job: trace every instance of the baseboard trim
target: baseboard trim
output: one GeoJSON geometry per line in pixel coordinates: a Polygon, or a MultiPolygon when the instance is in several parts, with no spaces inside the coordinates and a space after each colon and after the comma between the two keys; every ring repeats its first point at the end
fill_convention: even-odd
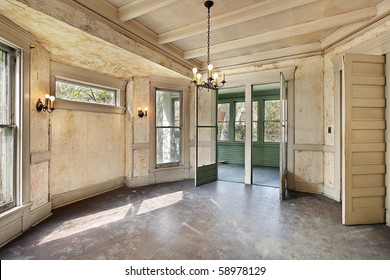
{"type": "Polygon", "coordinates": [[[292,189],[296,191],[309,193],[320,194],[324,194],[324,186],[322,183],[318,183],[299,181],[295,180],[294,183],[294,185],[292,189]]]}
{"type": "Polygon", "coordinates": [[[191,171],[190,167],[182,166],[177,167],[165,168],[150,170],[149,176],[131,177],[126,177],[126,186],[131,187],[137,187],[149,185],[153,184],[171,182],[189,179],[191,179],[191,171]]]}
{"type": "Polygon", "coordinates": [[[119,178],[111,180],[94,185],[61,194],[51,195],[50,200],[51,200],[52,208],[53,209],[67,205],[81,200],[101,194],[118,188],[124,186],[125,182],[124,177],[119,177],[119,178]]]}
{"type": "Polygon", "coordinates": [[[20,235],[23,231],[24,226],[23,225],[28,219],[30,208],[33,203],[28,203],[28,204],[10,209],[9,211],[5,212],[0,215],[0,248],[6,244],[20,235]]]}
{"type": "Polygon", "coordinates": [[[332,186],[331,186],[324,184],[323,189],[324,189],[324,193],[323,193],[325,196],[330,198],[338,202],[342,201],[341,200],[340,194],[338,194],[336,189],[332,186]]]}
{"type": "Polygon", "coordinates": [[[34,226],[41,222],[52,215],[51,211],[52,207],[52,203],[50,202],[40,206],[37,208],[31,211],[29,218],[29,226],[34,226]]]}

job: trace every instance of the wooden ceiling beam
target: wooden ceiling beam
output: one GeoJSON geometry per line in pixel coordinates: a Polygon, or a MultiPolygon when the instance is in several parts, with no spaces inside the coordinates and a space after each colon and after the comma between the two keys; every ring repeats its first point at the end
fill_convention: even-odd
{"type": "MultiPolygon", "coordinates": [[[[216,70],[221,68],[242,66],[244,65],[256,63],[284,57],[289,57],[298,55],[318,53],[322,52],[321,43],[319,42],[314,42],[305,44],[288,47],[266,51],[249,55],[235,57],[213,61],[211,62],[216,70]]],[[[202,69],[207,69],[207,63],[202,63],[202,69]]]]}
{"type": "MultiPolygon", "coordinates": [[[[235,11],[217,16],[211,18],[211,30],[216,30],[265,16],[297,7],[319,1],[317,0],[267,0],[260,3],[257,3],[235,11]]],[[[206,20],[201,22],[197,22],[187,26],[158,35],[158,40],[159,44],[163,44],[187,38],[205,32],[205,28],[206,20]]]]}
{"type": "Polygon", "coordinates": [[[150,12],[160,9],[173,3],[179,1],[177,0],[138,0],[129,3],[123,6],[118,9],[118,15],[119,19],[123,22],[128,21],[135,18],[143,15],[150,12]]]}
{"type": "MultiPolygon", "coordinates": [[[[240,48],[248,47],[260,44],[272,42],[288,38],[317,32],[334,28],[338,28],[345,25],[373,18],[377,15],[377,7],[371,7],[328,17],[321,19],[276,30],[271,31],[240,39],[229,41],[211,46],[211,53],[219,53],[240,48]]],[[[196,49],[184,52],[184,58],[187,59],[195,58],[204,56],[207,50],[206,47],[196,49]]]]}

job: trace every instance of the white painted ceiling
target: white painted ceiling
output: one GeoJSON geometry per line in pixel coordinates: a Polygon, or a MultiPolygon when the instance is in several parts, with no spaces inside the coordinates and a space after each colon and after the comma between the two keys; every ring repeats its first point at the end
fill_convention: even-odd
{"type": "MultiPolygon", "coordinates": [[[[282,57],[321,51],[382,17],[389,15],[389,0],[375,0],[239,0],[214,0],[214,5],[211,9],[211,60],[215,67],[226,67],[282,57]]],[[[203,63],[203,69],[207,60],[206,54],[207,36],[207,10],[204,6],[204,0],[104,0],[115,9],[118,20],[125,23],[136,23],[149,30],[156,36],[156,43],[160,48],[170,44],[178,48],[184,60],[193,60],[203,63]]]]}

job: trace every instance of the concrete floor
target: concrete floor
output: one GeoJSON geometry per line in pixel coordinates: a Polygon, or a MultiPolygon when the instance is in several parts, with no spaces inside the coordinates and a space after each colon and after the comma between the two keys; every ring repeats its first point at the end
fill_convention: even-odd
{"type": "Polygon", "coordinates": [[[177,259],[181,260],[192,259],[390,259],[390,228],[384,225],[362,226],[341,226],[341,204],[322,196],[290,192],[286,201],[279,202],[278,188],[273,188],[218,181],[196,188],[192,179],[180,182],[160,184],[137,189],[133,189],[125,187],[79,202],[54,210],[51,217],[0,249],[0,259],[92,259],[177,259]]]}

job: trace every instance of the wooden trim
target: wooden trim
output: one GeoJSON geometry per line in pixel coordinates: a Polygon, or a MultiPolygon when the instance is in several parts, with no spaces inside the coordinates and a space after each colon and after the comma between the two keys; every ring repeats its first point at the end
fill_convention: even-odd
{"type": "Polygon", "coordinates": [[[118,10],[118,16],[121,21],[127,21],[131,20],[135,18],[164,7],[174,3],[178,1],[179,0],[150,0],[148,1],[133,1],[120,7],[118,10]]]}
{"type": "Polygon", "coordinates": [[[29,224],[32,226],[34,226],[41,222],[52,215],[51,211],[52,207],[51,202],[48,202],[33,210],[31,212],[29,216],[29,224]]]}
{"type": "Polygon", "coordinates": [[[32,153],[30,156],[30,163],[31,165],[41,163],[46,161],[50,161],[51,159],[51,151],[44,151],[46,152],[42,152],[32,153]]]}
{"type": "Polygon", "coordinates": [[[324,192],[324,185],[321,183],[308,182],[304,181],[298,181],[296,180],[294,181],[293,190],[301,192],[319,194],[323,194],[324,192]]]}
{"type": "Polygon", "coordinates": [[[132,148],[133,150],[146,149],[150,149],[150,143],[134,143],[132,144],[132,148]]]}
{"type": "Polygon", "coordinates": [[[51,195],[50,198],[52,205],[53,209],[67,205],[87,198],[119,188],[125,185],[124,177],[119,177],[119,178],[111,180],[94,185],[64,193],[51,195]]]}
{"type": "Polygon", "coordinates": [[[30,52],[30,48],[35,40],[37,39],[29,33],[25,31],[21,28],[6,18],[4,16],[0,15],[0,39],[5,40],[7,41],[5,43],[9,45],[14,48],[21,48],[25,51],[29,53],[30,52]]]}
{"type": "Polygon", "coordinates": [[[124,107],[119,107],[97,104],[89,103],[77,102],[66,100],[60,99],[56,99],[55,102],[55,109],[58,110],[67,110],[82,111],[98,113],[119,114],[123,115],[124,113],[125,115],[126,108],[124,107]]]}

